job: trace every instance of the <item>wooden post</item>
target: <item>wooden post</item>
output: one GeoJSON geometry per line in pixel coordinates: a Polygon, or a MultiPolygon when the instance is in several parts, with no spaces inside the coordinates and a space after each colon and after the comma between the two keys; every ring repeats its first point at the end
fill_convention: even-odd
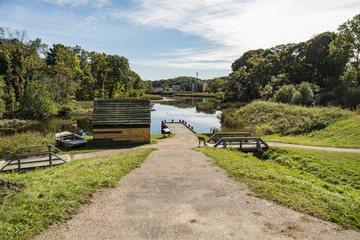
{"type": "Polygon", "coordinates": [[[18,156],[18,169],[20,172],[21,168],[21,156],[23,153],[23,148],[20,148],[20,152],[18,156]]]}
{"type": "Polygon", "coordinates": [[[242,140],[240,140],[240,149],[242,152],[242,140]]]}
{"type": "Polygon", "coordinates": [[[51,151],[51,147],[49,144],[48,148],[49,154],[49,163],[50,163],[49,165],[51,168],[52,164],[52,156],[51,151]]]}

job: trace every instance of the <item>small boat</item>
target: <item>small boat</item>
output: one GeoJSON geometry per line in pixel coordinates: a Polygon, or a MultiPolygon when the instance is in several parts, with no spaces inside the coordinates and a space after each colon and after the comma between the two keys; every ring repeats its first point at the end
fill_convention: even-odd
{"type": "Polygon", "coordinates": [[[59,145],[66,147],[72,147],[85,145],[88,142],[84,138],[74,133],[73,133],[66,131],[62,131],[64,132],[55,133],[56,141],[59,145]]]}

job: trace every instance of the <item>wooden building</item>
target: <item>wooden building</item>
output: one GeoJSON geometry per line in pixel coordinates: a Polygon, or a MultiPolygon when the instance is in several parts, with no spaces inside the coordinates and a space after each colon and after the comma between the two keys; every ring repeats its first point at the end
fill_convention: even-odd
{"type": "Polygon", "coordinates": [[[150,143],[150,125],[151,121],[150,106],[150,101],[147,99],[100,99],[98,98],[94,100],[94,107],[92,120],[93,130],[93,140],[96,145],[110,145],[129,143],[150,143]]]}

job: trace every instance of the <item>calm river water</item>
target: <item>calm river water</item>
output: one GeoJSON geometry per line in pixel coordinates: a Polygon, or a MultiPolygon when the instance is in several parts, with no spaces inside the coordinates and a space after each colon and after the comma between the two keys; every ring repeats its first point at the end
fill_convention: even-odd
{"type": "MultiPolygon", "coordinates": [[[[206,113],[197,111],[195,106],[197,101],[208,101],[207,99],[195,98],[179,98],[175,99],[166,99],[162,101],[152,102],[153,108],[154,111],[151,111],[151,134],[161,134],[161,121],[164,120],[169,121],[173,120],[175,121],[184,120],[189,124],[194,127],[194,130],[199,133],[208,133],[215,128],[221,128],[219,117],[222,111],[214,111],[206,113]]],[[[47,119],[36,122],[20,130],[21,131],[38,131],[44,133],[55,133],[59,131],[69,131],[83,135],[87,135],[92,134],[91,116],[77,116],[75,117],[68,117],[47,119]]],[[[12,131],[0,132],[0,134],[12,135],[12,131]]]]}

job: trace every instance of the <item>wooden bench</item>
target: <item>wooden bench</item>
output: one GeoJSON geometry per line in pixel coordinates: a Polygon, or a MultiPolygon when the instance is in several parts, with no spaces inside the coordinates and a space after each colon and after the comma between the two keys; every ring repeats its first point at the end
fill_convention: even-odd
{"type": "Polygon", "coordinates": [[[169,137],[171,133],[171,130],[168,128],[163,128],[163,133],[165,138],[165,134],[168,134],[169,137]]]}

